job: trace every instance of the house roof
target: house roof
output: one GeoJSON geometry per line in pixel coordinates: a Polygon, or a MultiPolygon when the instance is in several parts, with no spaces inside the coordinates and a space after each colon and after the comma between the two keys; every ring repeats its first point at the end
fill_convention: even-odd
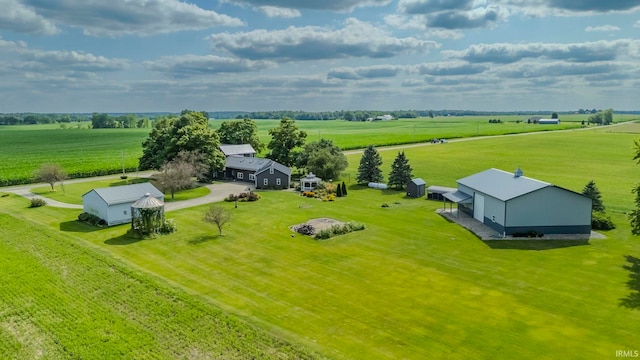
{"type": "Polygon", "coordinates": [[[457,191],[450,192],[443,194],[444,197],[449,200],[455,203],[463,203],[463,204],[472,202],[472,196],[463,192],[459,190],[455,190],[457,191]]]}
{"type": "Polygon", "coordinates": [[[220,149],[224,154],[226,156],[238,155],[249,154],[255,154],[256,152],[253,147],[249,144],[239,144],[235,145],[231,144],[220,144],[220,149]]]}
{"type": "Polygon", "coordinates": [[[84,194],[83,197],[93,191],[109,205],[120,204],[130,202],[134,202],[140,199],[147,193],[156,198],[163,198],[164,194],[149,182],[136,184],[101,188],[96,188],[84,194]]]}
{"type": "Polygon", "coordinates": [[[523,176],[514,176],[514,173],[492,168],[458,180],[456,181],[460,184],[503,201],[509,200],[523,195],[552,185],[552,184],[523,176]]]}
{"type": "Polygon", "coordinates": [[[410,181],[410,183],[412,183],[416,185],[426,185],[426,182],[421,178],[415,178],[410,181]]]}
{"type": "Polygon", "coordinates": [[[261,158],[250,157],[246,157],[235,155],[226,157],[226,167],[236,169],[242,170],[257,171],[264,167],[268,167],[272,160],[261,158]]]}
{"type": "Polygon", "coordinates": [[[318,177],[314,174],[311,172],[309,172],[306,176],[300,179],[302,181],[313,181],[318,182],[322,181],[322,179],[318,177]]]}
{"type": "Polygon", "coordinates": [[[256,172],[256,175],[261,173],[273,167],[275,171],[276,170],[288,176],[290,176],[292,171],[291,172],[291,168],[274,161],[272,161],[269,165],[262,168],[256,172]]]}

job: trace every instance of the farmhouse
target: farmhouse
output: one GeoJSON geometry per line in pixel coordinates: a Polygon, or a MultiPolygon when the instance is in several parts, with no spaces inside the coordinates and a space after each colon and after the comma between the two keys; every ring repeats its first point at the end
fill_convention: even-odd
{"type": "Polygon", "coordinates": [[[93,189],[82,196],[83,202],[83,211],[96,216],[106,221],[108,226],[126,223],[131,222],[131,205],[148,194],[160,201],[164,201],[164,194],[150,183],[141,183],[137,184],[93,189]]]}
{"type": "Polygon", "coordinates": [[[458,186],[456,191],[444,194],[444,198],[458,205],[458,211],[470,216],[502,234],[508,235],[525,232],[534,231],[538,233],[567,234],[588,234],[591,230],[591,199],[581,194],[535,179],[525,177],[520,169],[513,173],[495,169],[491,169],[457,180],[458,186]]]}
{"type": "Polygon", "coordinates": [[[291,180],[291,169],[288,167],[269,159],[253,157],[237,156],[233,155],[226,158],[226,167],[224,172],[224,176],[231,179],[253,183],[256,188],[266,188],[285,189],[289,187],[291,180]]]}

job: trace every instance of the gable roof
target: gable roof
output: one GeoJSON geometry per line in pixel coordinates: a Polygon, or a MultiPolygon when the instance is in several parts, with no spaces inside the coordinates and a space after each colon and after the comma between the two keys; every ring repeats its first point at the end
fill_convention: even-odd
{"type": "Polygon", "coordinates": [[[272,161],[269,165],[262,168],[256,172],[256,175],[266,171],[267,169],[272,168],[288,176],[290,176],[292,171],[290,170],[292,169],[284,165],[274,161],[272,161]]]}
{"type": "Polygon", "coordinates": [[[253,147],[249,144],[239,144],[235,145],[231,144],[221,144],[219,148],[224,154],[226,156],[240,155],[247,154],[257,154],[253,147]]]}
{"type": "Polygon", "coordinates": [[[506,201],[546,187],[553,186],[552,184],[523,176],[517,177],[512,173],[497,169],[492,168],[458,180],[456,181],[460,184],[501,200],[506,201]]]}
{"type": "Polygon", "coordinates": [[[84,194],[83,197],[93,191],[109,205],[121,204],[124,203],[137,201],[148,193],[155,198],[164,198],[164,194],[149,182],[136,184],[101,188],[96,188],[84,194]]]}
{"type": "Polygon", "coordinates": [[[257,171],[264,167],[268,167],[272,160],[262,158],[250,157],[245,157],[237,155],[233,155],[226,158],[226,167],[236,169],[242,170],[257,171]]]}
{"type": "Polygon", "coordinates": [[[419,186],[420,185],[426,185],[426,182],[421,178],[414,178],[409,182],[419,186]]]}

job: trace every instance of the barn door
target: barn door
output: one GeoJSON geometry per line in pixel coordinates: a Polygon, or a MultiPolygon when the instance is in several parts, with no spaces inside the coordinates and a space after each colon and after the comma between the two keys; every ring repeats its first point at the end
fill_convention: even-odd
{"type": "Polygon", "coordinates": [[[484,200],[485,200],[484,196],[477,193],[474,194],[473,214],[474,218],[480,222],[484,222],[484,200]]]}

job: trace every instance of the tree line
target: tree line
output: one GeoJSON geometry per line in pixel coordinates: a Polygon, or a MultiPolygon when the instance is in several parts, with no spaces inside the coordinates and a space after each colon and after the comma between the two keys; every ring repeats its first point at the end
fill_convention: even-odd
{"type": "Polygon", "coordinates": [[[0,125],[24,125],[45,124],[66,123],[86,121],[88,120],[88,116],[83,114],[54,114],[56,113],[48,114],[24,113],[18,113],[14,114],[0,114],[0,125]]]}

